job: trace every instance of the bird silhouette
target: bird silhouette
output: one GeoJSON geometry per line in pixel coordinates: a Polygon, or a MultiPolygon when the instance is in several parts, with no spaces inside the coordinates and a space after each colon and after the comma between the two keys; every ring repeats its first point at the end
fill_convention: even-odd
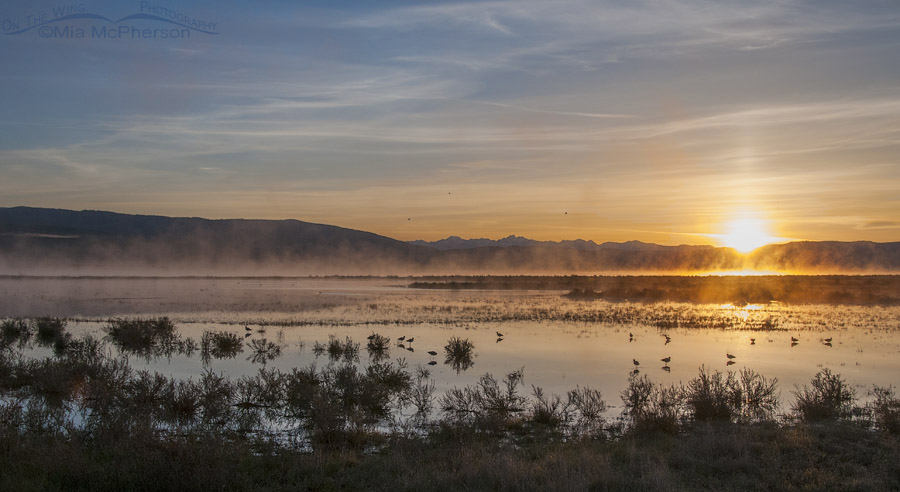
{"type": "Polygon", "coordinates": [[[635,366],[639,366],[640,362],[635,359],[633,359],[633,363],[635,366]]]}
{"type": "Polygon", "coordinates": [[[670,361],[671,361],[671,357],[669,356],[666,357],[661,359],[661,361],[665,363],[667,366],[670,361]]]}
{"type": "Polygon", "coordinates": [[[825,338],[824,341],[826,343],[831,343],[833,339],[832,337],[828,337],[830,338],[825,338]]]}
{"type": "Polygon", "coordinates": [[[498,332],[500,331],[496,332],[496,334],[498,338],[502,338],[504,335],[500,332],[498,332]]]}
{"type": "Polygon", "coordinates": [[[726,357],[729,359],[733,359],[737,357],[736,356],[728,353],[726,353],[726,357]]]}
{"type": "Polygon", "coordinates": [[[795,337],[792,336],[791,339],[791,341],[797,343],[795,342],[799,342],[799,339],[795,337]]]}
{"type": "Polygon", "coordinates": [[[750,338],[751,345],[755,345],[755,338],[750,338]]]}
{"type": "Polygon", "coordinates": [[[251,331],[251,328],[249,326],[245,326],[245,331],[251,331]]]}
{"type": "Polygon", "coordinates": [[[414,341],[414,339],[415,338],[411,337],[406,340],[407,343],[413,343],[414,341]]]}
{"type": "Polygon", "coordinates": [[[406,337],[404,336],[400,336],[402,337],[398,337],[397,339],[399,342],[403,342],[404,341],[406,337]]]}
{"type": "Polygon", "coordinates": [[[429,354],[431,357],[435,357],[437,354],[437,352],[432,350],[433,351],[428,351],[427,354],[429,354]]]}

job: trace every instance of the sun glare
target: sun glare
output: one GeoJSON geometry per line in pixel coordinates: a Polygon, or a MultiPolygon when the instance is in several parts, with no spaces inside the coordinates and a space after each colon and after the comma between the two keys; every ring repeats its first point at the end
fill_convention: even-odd
{"type": "Polygon", "coordinates": [[[724,246],[733,248],[742,253],[748,253],[760,247],[777,240],[769,234],[769,226],[766,220],[755,218],[742,218],[733,221],[728,224],[726,233],[720,236],[720,241],[724,246]]]}

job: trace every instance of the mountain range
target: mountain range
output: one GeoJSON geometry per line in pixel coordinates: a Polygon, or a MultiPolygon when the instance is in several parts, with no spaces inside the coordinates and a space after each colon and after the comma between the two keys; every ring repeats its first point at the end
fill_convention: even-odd
{"type": "Polygon", "coordinates": [[[579,240],[552,242],[512,236],[498,240],[451,237],[435,242],[416,241],[405,242],[363,231],[296,220],[270,220],[182,218],[26,207],[0,208],[0,274],[13,275],[343,275],[482,274],[697,273],[749,269],[811,273],[877,273],[900,272],[900,243],[846,242],[796,242],[764,246],[746,257],[729,248],[685,245],[668,246],[632,241],[622,243],[579,240]]]}

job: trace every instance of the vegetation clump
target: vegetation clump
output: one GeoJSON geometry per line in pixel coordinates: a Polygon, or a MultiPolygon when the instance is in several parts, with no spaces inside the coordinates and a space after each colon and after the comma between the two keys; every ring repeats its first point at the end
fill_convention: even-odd
{"type": "Polygon", "coordinates": [[[176,353],[191,354],[197,347],[192,339],[184,339],[177,334],[174,323],[166,317],[144,319],[140,318],[132,319],[118,319],[110,320],[105,328],[109,338],[123,352],[136,354],[148,358],[170,356],[176,353]]]}
{"type": "Polygon", "coordinates": [[[223,331],[205,331],[201,337],[201,356],[205,362],[213,358],[216,359],[229,359],[234,358],[243,351],[243,338],[234,333],[223,331]]]}
{"type": "Polygon", "coordinates": [[[837,420],[851,417],[855,398],[855,392],[839,374],[834,374],[826,367],[814,376],[809,385],[798,387],[794,393],[796,397],[796,401],[793,407],[796,416],[805,421],[837,420]]]}
{"type": "Polygon", "coordinates": [[[470,368],[474,365],[474,343],[467,338],[463,339],[455,336],[450,338],[444,348],[445,352],[445,364],[449,365],[458,373],[466,370],[470,368]]]}

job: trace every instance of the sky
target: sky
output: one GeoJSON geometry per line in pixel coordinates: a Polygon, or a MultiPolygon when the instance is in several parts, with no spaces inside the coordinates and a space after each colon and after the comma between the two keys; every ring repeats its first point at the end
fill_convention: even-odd
{"type": "Polygon", "coordinates": [[[0,4],[0,204],[216,218],[296,219],[369,231],[403,240],[521,236],[542,240],[648,241],[663,244],[719,244],[734,224],[761,223],[773,240],[900,241],[900,2],[888,1],[688,1],[684,0],[375,2],[91,1],[66,3],[14,0],[0,4]],[[131,13],[157,17],[126,19],[131,13]]]}

